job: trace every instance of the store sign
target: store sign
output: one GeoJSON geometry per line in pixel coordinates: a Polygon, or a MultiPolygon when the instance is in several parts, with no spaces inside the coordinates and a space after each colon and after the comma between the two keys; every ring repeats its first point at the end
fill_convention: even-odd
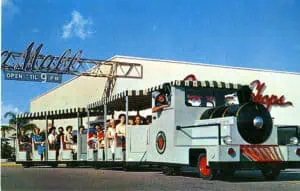
{"type": "Polygon", "coordinates": [[[35,71],[36,72],[55,73],[59,74],[60,73],[69,73],[76,72],[78,68],[82,65],[81,57],[83,52],[81,50],[77,52],[72,56],[71,49],[65,50],[60,56],[46,55],[42,55],[40,54],[43,44],[40,44],[35,50],[33,47],[35,42],[32,42],[24,51],[23,53],[19,53],[8,51],[2,51],[1,56],[2,61],[1,66],[3,70],[10,70],[27,72],[31,72],[35,71]]]}
{"type": "Polygon", "coordinates": [[[61,74],[45,73],[39,73],[41,72],[35,73],[31,72],[13,71],[4,71],[5,79],[6,80],[10,80],[29,81],[40,82],[57,83],[61,83],[62,81],[62,76],[61,74]]]}
{"type": "Polygon", "coordinates": [[[254,90],[255,92],[252,93],[252,97],[254,102],[260,103],[265,105],[267,109],[270,109],[272,105],[273,106],[290,106],[294,105],[289,101],[285,101],[285,99],[284,95],[279,96],[277,95],[272,94],[270,95],[264,95],[262,94],[266,87],[265,83],[260,82],[259,80],[256,80],[252,82],[251,85],[253,88],[253,92],[254,90]]]}

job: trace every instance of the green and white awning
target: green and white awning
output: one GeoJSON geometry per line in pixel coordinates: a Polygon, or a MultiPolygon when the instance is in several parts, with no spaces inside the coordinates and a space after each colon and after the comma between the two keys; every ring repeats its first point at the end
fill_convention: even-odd
{"type": "MultiPolygon", "coordinates": [[[[44,111],[36,112],[31,112],[21,113],[16,116],[18,120],[19,119],[38,120],[42,120],[47,118],[50,119],[67,119],[81,117],[86,117],[87,115],[87,109],[85,108],[69,108],[67,109],[61,109],[44,111]]],[[[90,111],[89,109],[90,115],[91,116],[97,116],[103,114],[103,110],[97,109],[91,109],[90,111]]]]}

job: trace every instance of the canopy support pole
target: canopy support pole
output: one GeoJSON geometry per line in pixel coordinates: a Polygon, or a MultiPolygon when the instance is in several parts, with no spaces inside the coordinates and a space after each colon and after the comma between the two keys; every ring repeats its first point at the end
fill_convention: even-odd
{"type": "MultiPolygon", "coordinates": [[[[89,151],[89,147],[88,142],[90,131],[90,118],[89,120],[90,116],[90,113],[88,107],[87,109],[87,124],[88,122],[87,127],[88,128],[87,135],[87,144],[86,142],[87,149],[86,147],[87,153],[89,151]]],[[[97,147],[97,150],[99,153],[98,149],[97,147]]]]}
{"type": "Polygon", "coordinates": [[[79,136],[79,132],[80,122],[81,124],[79,116],[79,112],[77,112],[77,160],[80,160],[81,153],[82,151],[80,145],[81,147],[80,141],[81,143],[81,138],[83,138],[79,136]]]}
{"type": "Polygon", "coordinates": [[[129,105],[128,101],[129,103],[129,99],[127,95],[125,98],[125,104],[126,118],[126,128],[128,126],[128,122],[129,116],[128,115],[129,105]]]}
{"type": "Polygon", "coordinates": [[[107,122],[106,124],[107,118],[107,106],[105,103],[104,108],[104,128],[105,142],[105,158],[104,160],[106,161],[108,157],[107,156],[108,143],[107,138],[107,122]]]}
{"type": "Polygon", "coordinates": [[[15,151],[16,161],[20,160],[19,159],[19,150],[18,139],[19,141],[18,136],[18,118],[16,118],[16,136],[15,143],[16,147],[15,145],[15,151]]]}
{"type": "Polygon", "coordinates": [[[127,134],[128,130],[127,131],[128,125],[129,113],[128,109],[129,111],[129,98],[127,95],[125,98],[125,104],[126,116],[126,120],[125,125],[126,123],[125,136],[125,151],[122,151],[126,153],[123,153],[123,159],[125,162],[128,157],[127,158],[128,149],[126,148],[129,148],[128,145],[130,141],[127,140],[129,140],[128,137],[128,132],[127,134]]]}
{"type": "Polygon", "coordinates": [[[52,119],[51,122],[52,127],[54,127],[54,119],[52,119]]]}
{"type": "Polygon", "coordinates": [[[45,152],[44,160],[47,161],[48,161],[48,125],[49,125],[48,121],[48,117],[46,114],[45,118],[46,120],[46,124],[45,139],[45,144],[44,142],[45,146],[45,151],[44,154],[45,152]]]}

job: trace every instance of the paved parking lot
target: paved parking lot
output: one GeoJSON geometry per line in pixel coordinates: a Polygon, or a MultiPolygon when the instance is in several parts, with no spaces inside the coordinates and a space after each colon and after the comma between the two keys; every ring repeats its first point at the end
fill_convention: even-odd
{"type": "Polygon", "coordinates": [[[278,181],[264,181],[262,177],[258,171],[248,171],[238,172],[232,181],[223,181],[219,180],[211,181],[207,181],[197,178],[193,172],[187,172],[177,176],[167,176],[158,171],[146,172],[142,171],[136,172],[125,172],[120,169],[115,169],[97,170],[90,168],[23,168],[19,166],[11,166],[9,167],[2,167],[1,179],[2,189],[4,191],[20,190],[24,191],[63,190],[83,190],[87,191],[92,190],[170,190],[228,190],[232,191],[237,190],[256,190],[260,191],[265,190],[279,191],[288,190],[288,191],[295,190],[300,191],[300,170],[289,170],[283,171],[278,181]]]}

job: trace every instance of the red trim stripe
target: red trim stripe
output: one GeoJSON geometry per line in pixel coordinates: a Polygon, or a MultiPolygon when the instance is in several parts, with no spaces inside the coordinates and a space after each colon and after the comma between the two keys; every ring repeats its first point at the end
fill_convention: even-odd
{"type": "Polygon", "coordinates": [[[252,160],[256,162],[277,162],[282,161],[282,158],[280,156],[280,151],[278,146],[271,145],[273,146],[267,145],[242,145],[240,146],[241,154],[242,154],[251,160],[252,160]]]}

